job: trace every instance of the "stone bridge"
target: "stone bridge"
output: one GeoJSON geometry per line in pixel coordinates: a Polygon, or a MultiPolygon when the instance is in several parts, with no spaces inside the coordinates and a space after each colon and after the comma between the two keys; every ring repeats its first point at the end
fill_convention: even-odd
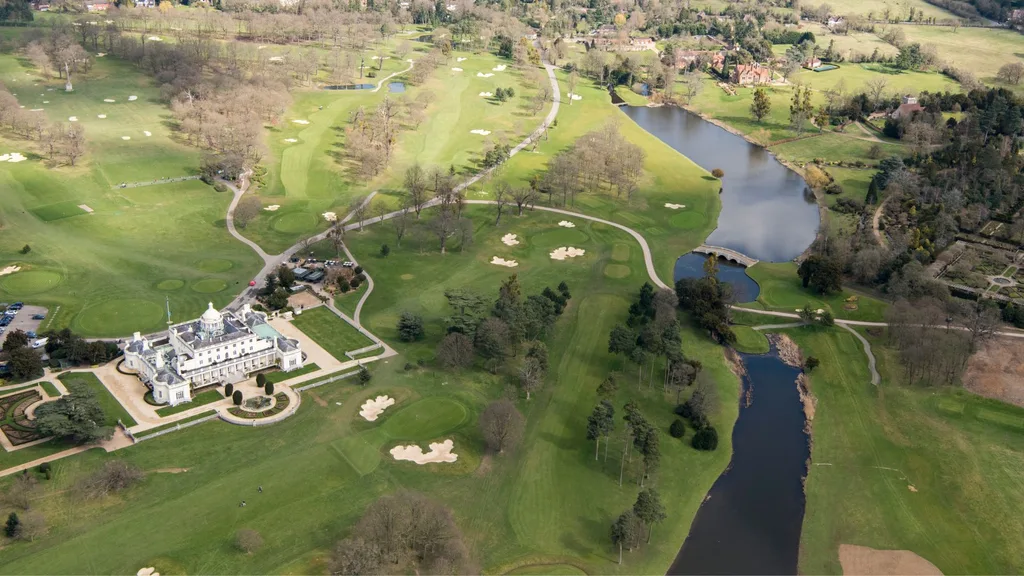
{"type": "Polygon", "coordinates": [[[718,246],[703,244],[692,251],[698,253],[711,255],[728,260],[747,267],[757,264],[759,260],[748,256],[735,250],[718,246]]]}

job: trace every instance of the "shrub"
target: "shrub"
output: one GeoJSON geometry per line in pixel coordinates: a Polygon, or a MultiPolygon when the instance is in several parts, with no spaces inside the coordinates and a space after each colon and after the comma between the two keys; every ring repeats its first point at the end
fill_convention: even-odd
{"type": "Polygon", "coordinates": [[[399,334],[399,339],[404,342],[410,342],[422,339],[424,335],[423,319],[419,316],[413,314],[409,312],[403,312],[400,317],[397,325],[397,329],[399,334]]]}
{"type": "Polygon", "coordinates": [[[719,179],[723,178],[725,174],[723,170],[719,168],[716,168],[711,171],[713,177],[719,179]]]}
{"type": "Polygon", "coordinates": [[[675,438],[682,438],[685,433],[685,425],[683,421],[679,419],[673,421],[670,427],[670,435],[675,438]]]}
{"type": "Polygon", "coordinates": [[[351,285],[348,279],[343,276],[339,276],[337,282],[338,287],[341,292],[345,293],[351,290],[351,285]]]}
{"type": "Polygon", "coordinates": [[[85,496],[95,498],[126,490],[143,480],[145,475],[142,470],[121,460],[113,460],[107,462],[104,467],[80,481],[77,486],[78,490],[85,496]]]}
{"type": "Polygon", "coordinates": [[[267,376],[263,373],[259,373],[256,377],[256,383],[259,388],[263,388],[267,383],[267,376]]]}
{"type": "Polygon", "coordinates": [[[9,538],[15,538],[19,536],[21,531],[20,522],[17,513],[11,512],[8,517],[5,527],[4,533],[9,538]]]}
{"type": "Polygon", "coordinates": [[[686,419],[692,418],[693,413],[689,401],[684,403],[680,404],[675,408],[674,413],[686,419]]]}
{"type": "Polygon", "coordinates": [[[358,377],[360,384],[365,385],[371,380],[372,376],[365,366],[360,366],[358,377]]]}
{"type": "Polygon", "coordinates": [[[31,247],[27,244],[23,246],[23,247],[20,251],[21,254],[27,254],[31,251],[31,247]]]}
{"type": "Polygon", "coordinates": [[[692,445],[696,450],[713,451],[717,448],[718,442],[718,437],[717,430],[713,427],[709,426],[697,430],[692,441],[692,445]]]}
{"type": "Polygon", "coordinates": [[[351,288],[354,289],[358,288],[360,284],[360,280],[356,277],[351,280],[349,284],[350,284],[351,288]]]}
{"type": "Polygon", "coordinates": [[[243,400],[243,393],[239,390],[235,390],[232,395],[233,404],[237,406],[241,405],[243,400]]]}
{"type": "Polygon", "coordinates": [[[354,267],[354,272],[357,276],[363,273],[364,269],[360,266],[358,265],[354,267]]]}
{"type": "Polygon", "coordinates": [[[404,365],[404,370],[407,371],[415,370],[416,366],[408,362],[404,365]]]}
{"type": "Polygon", "coordinates": [[[274,394],[275,386],[273,382],[267,382],[265,386],[265,393],[268,395],[272,395],[274,394]]]}
{"type": "Polygon", "coordinates": [[[236,531],[235,542],[235,547],[239,550],[247,554],[251,554],[263,546],[263,540],[260,534],[256,531],[251,529],[244,528],[236,531]]]}
{"type": "Polygon", "coordinates": [[[809,372],[820,365],[820,361],[815,357],[812,356],[807,358],[804,364],[805,369],[809,372]]]}
{"type": "Polygon", "coordinates": [[[390,248],[387,244],[383,244],[381,247],[380,251],[380,255],[385,258],[389,257],[390,252],[390,248]]]}
{"type": "Polygon", "coordinates": [[[214,190],[217,192],[222,193],[227,191],[227,186],[222,183],[217,182],[214,186],[214,190]]]}
{"type": "Polygon", "coordinates": [[[225,385],[224,390],[224,396],[227,397],[232,397],[232,394],[234,390],[234,388],[233,384],[229,383],[225,385]]]}
{"type": "Polygon", "coordinates": [[[50,471],[51,470],[51,466],[50,462],[44,462],[40,464],[38,469],[40,473],[46,473],[50,471]]]}

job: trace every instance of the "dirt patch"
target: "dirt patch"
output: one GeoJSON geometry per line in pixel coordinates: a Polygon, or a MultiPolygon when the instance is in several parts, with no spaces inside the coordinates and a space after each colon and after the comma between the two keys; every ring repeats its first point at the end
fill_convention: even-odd
{"type": "Polygon", "coordinates": [[[805,373],[801,373],[796,380],[799,395],[803,408],[806,420],[805,431],[810,434],[811,424],[814,418],[817,401],[810,389],[809,384],[809,379],[805,373]]]}
{"type": "Polygon", "coordinates": [[[839,548],[839,557],[844,575],[907,575],[936,575],[941,576],[942,572],[933,564],[913,552],[905,550],[877,550],[869,547],[841,544],[839,548]]]}
{"type": "Polygon", "coordinates": [[[188,472],[188,468],[162,468],[158,469],[150,470],[150,472],[155,473],[163,473],[176,474],[188,472]]]}
{"type": "Polygon", "coordinates": [[[309,389],[308,393],[311,398],[321,407],[327,407],[328,403],[320,397],[313,391],[309,389]]]}
{"type": "Polygon", "coordinates": [[[303,310],[321,305],[322,303],[317,297],[308,290],[305,290],[289,296],[287,303],[295,309],[303,310]]]}
{"type": "Polygon", "coordinates": [[[731,348],[725,348],[724,351],[726,359],[730,369],[737,377],[742,378],[747,375],[746,369],[738,352],[731,348]]]}
{"type": "Polygon", "coordinates": [[[1014,338],[995,338],[982,343],[978,351],[970,357],[963,379],[964,387],[976,394],[1024,407],[1024,342],[1014,338]]]}
{"type": "Polygon", "coordinates": [[[803,364],[802,356],[798,346],[791,338],[784,334],[769,334],[768,338],[775,345],[781,360],[788,365],[797,368],[801,368],[803,364]]]}
{"type": "Polygon", "coordinates": [[[481,477],[486,476],[490,472],[493,463],[491,454],[486,454],[482,459],[475,473],[476,476],[481,477]]]}

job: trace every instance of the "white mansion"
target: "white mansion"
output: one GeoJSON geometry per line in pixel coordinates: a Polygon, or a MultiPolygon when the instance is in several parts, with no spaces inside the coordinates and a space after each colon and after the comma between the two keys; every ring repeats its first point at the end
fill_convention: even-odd
{"type": "Polygon", "coordinates": [[[124,348],[125,367],[136,371],[139,377],[152,391],[155,402],[175,405],[192,400],[192,389],[214,384],[239,382],[253,372],[275,366],[287,372],[303,367],[303,357],[298,341],[284,337],[268,323],[265,314],[253,311],[247,303],[239,312],[220,313],[211,304],[199,319],[171,325],[166,334],[162,333],[151,340],[143,337],[137,331],[124,348]]]}

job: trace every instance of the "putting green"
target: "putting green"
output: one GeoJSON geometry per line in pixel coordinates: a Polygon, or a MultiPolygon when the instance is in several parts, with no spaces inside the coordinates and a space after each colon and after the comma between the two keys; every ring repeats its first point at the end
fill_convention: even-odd
{"type": "Polygon", "coordinates": [[[290,234],[294,234],[304,232],[311,230],[316,226],[317,220],[315,216],[311,214],[300,212],[290,212],[292,213],[283,214],[274,219],[272,227],[279,232],[290,234]]]}
{"type": "Polygon", "coordinates": [[[687,211],[675,215],[670,218],[670,222],[674,227],[684,229],[691,229],[700,227],[703,222],[703,216],[697,212],[691,211],[687,211]]]}
{"type": "Polygon", "coordinates": [[[414,403],[395,413],[386,420],[382,428],[394,440],[411,440],[422,441],[431,440],[462,425],[468,419],[468,412],[464,405],[450,398],[440,397],[431,397],[414,403]]]}
{"type": "Polygon", "coordinates": [[[630,275],[631,271],[629,266],[618,264],[610,264],[605,266],[604,271],[604,275],[611,278],[624,278],[630,275]]]}
{"type": "Polygon", "coordinates": [[[611,258],[616,261],[628,261],[630,256],[630,246],[626,244],[621,243],[617,243],[613,245],[612,251],[611,258]]]}
{"type": "Polygon", "coordinates": [[[193,291],[206,294],[211,293],[215,293],[226,289],[227,283],[220,279],[210,278],[201,280],[192,284],[191,288],[193,291]]]}
{"type": "Polygon", "coordinates": [[[36,294],[50,290],[59,284],[61,280],[60,274],[51,271],[39,270],[28,270],[30,271],[18,272],[6,277],[3,281],[3,288],[8,292],[15,296],[36,294]]]}
{"type": "Polygon", "coordinates": [[[197,262],[197,268],[203,272],[212,273],[221,273],[231,269],[234,265],[230,260],[220,259],[212,258],[214,259],[204,259],[197,262]]]}
{"type": "Polygon", "coordinates": [[[156,289],[163,291],[171,291],[179,289],[184,286],[184,281],[177,279],[166,279],[156,284],[156,289]]]}
{"type": "Polygon", "coordinates": [[[530,239],[533,244],[537,246],[552,249],[571,246],[578,247],[589,240],[589,236],[585,233],[576,229],[557,228],[557,229],[548,230],[532,235],[530,239]]]}
{"type": "Polygon", "coordinates": [[[151,326],[158,323],[164,314],[164,309],[162,305],[148,300],[132,299],[117,299],[103,302],[87,308],[74,318],[73,327],[76,331],[81,331],[100,336],[126,336],[139,326],[151,326]]]}

